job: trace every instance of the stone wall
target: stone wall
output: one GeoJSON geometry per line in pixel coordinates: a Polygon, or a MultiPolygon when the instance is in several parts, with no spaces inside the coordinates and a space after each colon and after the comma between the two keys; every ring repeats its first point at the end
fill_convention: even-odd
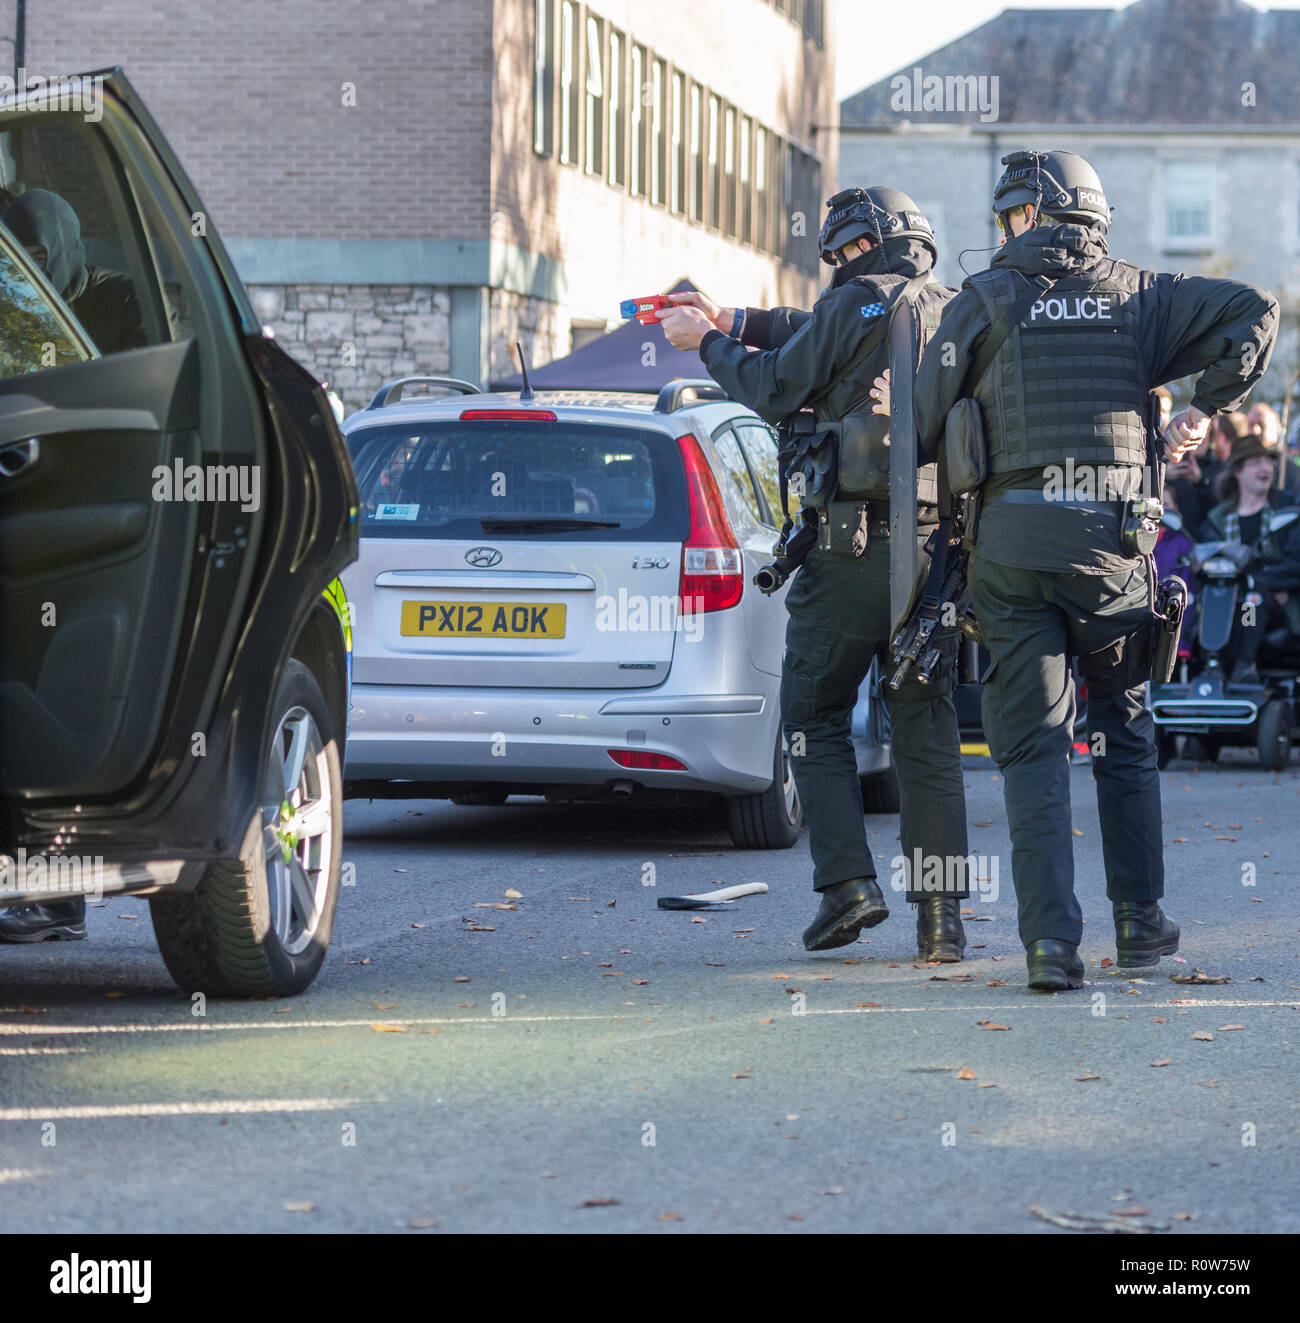
{"type": "Polygon", "coordinates": [[[250,295],[263,324],[272,327],[278,342],[320,380],[328,380],[350,409],[365,406],[383,381],[394,377],[417,374],[447,374],[450,370],[450,294],[446,288],[423,286],[288,285],[250,285],[250,295]]]}
{"type": "Polygon", "coordinates": [[[556,304],[535,298],[523,296],[498,288],[491,291],[490,316],[490,373],[493,381],[519,373],[519,365],[515,345],[517,341],[523,344],[525,357],[530,367],[546,364],[571,352],[570,320],[567,311],[556,304]]]}

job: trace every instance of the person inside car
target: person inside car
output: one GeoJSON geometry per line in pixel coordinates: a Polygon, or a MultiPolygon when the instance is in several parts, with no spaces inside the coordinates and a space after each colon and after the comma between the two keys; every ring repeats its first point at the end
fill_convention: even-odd
{"type": "MultiPolygon", "coordinates": [[[[1197,532],[1197,543],[1221,541],[1240,542],[1258,549],[1269,534],[1268,513],[1295,505],[1292,496],[1276,489],[1277,468],[1276,455],[1258,435],[1246,434],[1234,443],[1225,472],[1220,477],[1219,491],[1222,500],[1211,511],[1197,532]]],[[[1233,680],[1238,683],[1258,683],[1256,660],[1262,643],[1276,649],[1286,645],[1300,621],[1300,525],[1299,518],[1269,538],[1269,560],[1251,572],[1258,599],[1253,617],[1244,611],[1238,619],[1233,680]]]]}
{"type": "Polygon", "coordinates": [[[144,346],[147,341],[133,282],[124,274],[87,265],[78,215],[64,198],[45,189],[28,189],[6,207],[0,219],[37,264],[103,355],[144,346]]]}

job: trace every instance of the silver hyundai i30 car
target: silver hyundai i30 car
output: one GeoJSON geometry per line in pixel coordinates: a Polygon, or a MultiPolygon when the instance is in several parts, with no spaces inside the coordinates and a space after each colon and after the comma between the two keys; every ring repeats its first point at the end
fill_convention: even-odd
{"type": "MultiPolygon", "coordinates": [[[[776,439],[759,418],[705,382],[672,382],[658,396],[580,392],[486,394],[450,379],[405,379],[387,385],[343,426],[361,492],[361,557],[343,576],[353,620],[353,686],[345,778],[350,796],[448,798],[466,804],[498,804],[514,793],[558,800],[715,795],[725,802],[732,838],[744,848],[785,848],[797,840],[802,818],[779,717],[779,687],[786,618],[783,590],[766,597],[751,584],[754,573],[770,559],[780,517],[776,439]],[[448,393],[411,395],[430,386],[448,393]]],[[[869,775],[892,777],[885,726],[882,741],[857,758],[869,775]]]]}

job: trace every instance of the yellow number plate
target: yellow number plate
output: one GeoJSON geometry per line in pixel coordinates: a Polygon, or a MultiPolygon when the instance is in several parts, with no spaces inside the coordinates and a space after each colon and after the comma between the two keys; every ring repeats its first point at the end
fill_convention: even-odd
{"type": "Polygon", "coordinates": [[[461,638],[534,638],[557,639],[565,636],[566,606],[561,604],[505,602],[478,603],[423,601],[405,601],[401,607],[400,630],[402,636],[461,638]]]}

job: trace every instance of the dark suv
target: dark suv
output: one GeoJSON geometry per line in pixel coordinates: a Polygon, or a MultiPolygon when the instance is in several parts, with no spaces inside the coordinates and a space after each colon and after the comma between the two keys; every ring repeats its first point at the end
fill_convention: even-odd
{"type": "Polygon", "coordinates": [[[355,481],[329,405],[316,381],[265,335],[195,190],[126,78],[117,71],[68,80],[72,95],[19,94],[0,109],[0,668],[0,905],[33,905],[105,892],[149,895],[157,939],[170,972],[187,991],[251,996],[300,992],[316,976],[328,944],[341,867],[341,767],[350,681],[350,634],[337,574],[357,556],[355,481]]]}

